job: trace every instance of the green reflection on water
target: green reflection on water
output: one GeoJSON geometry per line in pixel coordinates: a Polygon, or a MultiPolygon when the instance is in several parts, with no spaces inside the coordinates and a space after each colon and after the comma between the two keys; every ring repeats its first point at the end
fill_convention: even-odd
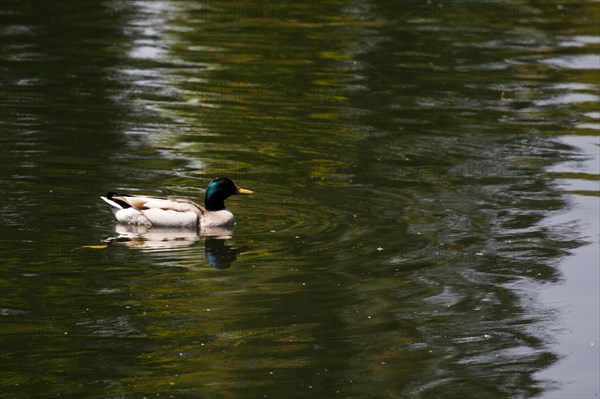
{"type": "MultiPolygon", "coordinates": [[[[459,2],[446,7],[384,1],[361,3],[133,2],[102,1],[90,5],[74,2],[5,5],[1,17],[2,127],[1,329],[3,396],[143,397],[158,394],[179,397],[483,397],[531,397],[551,386],[533,375],[558,360],[548,347],[557,310],[536,305],[532,292],[561,280],[555,263],[583,243],[575,233],[544,223],[549,212],[560,212],[568,205],[553,180],[569,176],[546,173],[546,168],[578,154],[551,139],[566,132],[590,134],[579,122],[597,123],[597,72],[586,57],[599,51],[593,22],[598,8],[584,1],[561,6],[505,2],[487,6],[459,2]],[[251,198],[227,201],[239,221],[233,236],[225,241],[198,236],[162,237],[184,245],[152,251],[150,236],[122,237],[98,195],[115,190],[201,199],[208,180],[223,174],[257,193],[251,198]],[[226,269],[210,268],[213,257],[230,259],[226,269]],[[80,248],[105,244],[107,249],[80,248]]],[[[593,181],[593,171],[577,174],[593,181]]]]}

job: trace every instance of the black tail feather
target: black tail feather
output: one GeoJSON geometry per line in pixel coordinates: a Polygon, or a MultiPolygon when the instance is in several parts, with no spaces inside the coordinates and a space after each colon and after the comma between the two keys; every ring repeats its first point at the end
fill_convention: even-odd
{"type": "MultiPolygon", "coordinates": [[[[107,193],[107,198],[122,206],[123,210],[132,206],[126,202],[116,198],[113,197],[118,196],[119,196],[119,194],[116,192],[112,192],[112,191],[107,193]]],[[[127,196],[125,195],[121,195],[122,196],[127,196]]]]}

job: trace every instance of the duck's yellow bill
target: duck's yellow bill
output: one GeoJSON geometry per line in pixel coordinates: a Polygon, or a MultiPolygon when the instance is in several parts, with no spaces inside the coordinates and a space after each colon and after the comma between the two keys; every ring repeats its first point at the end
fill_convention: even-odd
{"type": "Polygon", "coordinates": [[[248,195],[253,194],[253,191],[245,189],[238,187],[237,188],[236,193],[239,194],[248,195]]]}

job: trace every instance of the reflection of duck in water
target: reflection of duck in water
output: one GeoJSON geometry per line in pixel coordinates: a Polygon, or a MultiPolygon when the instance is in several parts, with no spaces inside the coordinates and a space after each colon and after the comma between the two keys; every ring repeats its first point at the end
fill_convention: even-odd
{"type": "Polygon", "coordinates": [[[108,242],[114,245],[138,249],[146,251],[152,251],[175,250],[186,248],[192,245],[200,240],[200,235],[197,229],[193,229],[161,227],[154,227],[134,225],[127,225],[119,224],[115,226],[115,231],[118,235],[114,237],[109,237],[103,241],[108,242]]]}
{"type": "Polygon", "coordinates": [[[226,244],[224,239],[212,237],[207,237],[205,240],[205,255],[208,264],[214,268],[219,269],[225,269],[230,267],[233,262],[237,260],[237,255],[241,250],[232,248],[231,246],[226,244]]]}
{"type": "Polygon", "coordinates": [[[189,200],[135,195],[120,195],[114,192],[109,192],[106,197],[101,197],[110,207],[117,220],[122,223],[147,226],[192,227],[205,227],[234,226],[234,215],[225,207],[224,202],[228,197],[238,194],[252,194],[253,192],[236,186],[231,180],[225,177],[221,177],[213,180],[207,187],[205,197],[205,208],[189,200]]]}
{"type": "Polygon", "coordinates": [[[114,245],[127,247],[150,252],[156,252],[181,250],[191,246],[199,241],[201,237],[205,237],[205,252],[206,262],[211,266],[218,269],[225,269],[230,267],[233,262],[237,260],[237,255],[243,251],[226,244],[226,240],[232,237],[233,229],[222,227],[208,227],[199,231],[195,229],[175,228],[122,225],[118,225],[114,228],[118,236],[108,238],[103,241],[114,245]]]}

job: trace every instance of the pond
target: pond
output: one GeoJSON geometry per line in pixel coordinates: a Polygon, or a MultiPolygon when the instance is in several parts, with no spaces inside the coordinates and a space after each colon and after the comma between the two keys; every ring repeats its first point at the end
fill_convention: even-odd
{"type": "Polygon", "coordinates": [[[3,2],[0,6],[0,353],[1,397],[141,398],[146,397],[201,398],[441,398],[598,397],[598,272],[599,122],[600,12],[597,2],[421,2],[328,0],[323,2],[65,1],[3,2]],[[235,229],[211,236],[192,229],[160,229],[119,225],[100,196],[112,191],[202,200],[209,181],[223,175],[255,194],[227,199],[237,221],[235,229]]]}

